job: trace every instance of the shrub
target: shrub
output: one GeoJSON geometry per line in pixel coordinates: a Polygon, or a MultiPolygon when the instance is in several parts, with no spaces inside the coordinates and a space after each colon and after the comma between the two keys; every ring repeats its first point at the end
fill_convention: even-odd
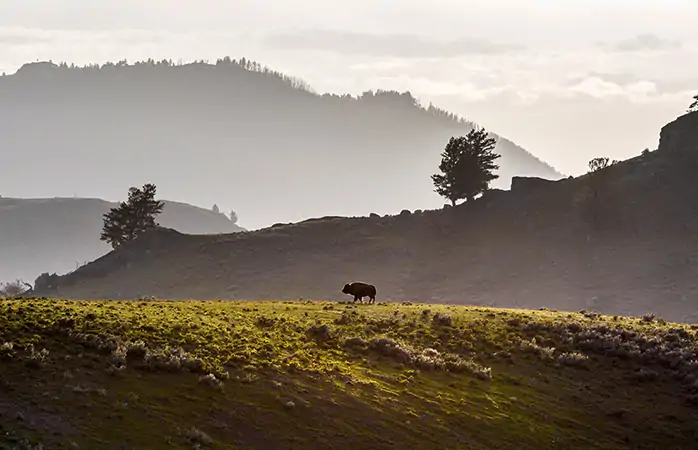
{"type": "Polygon", "coordinates": [[[141,341],[131,342],[126,344],[127,350],[127,357],[143,358],[147,353],[147,347],[145,343],[141,341]]]}
{"type": "Polygon", "coordinates": [[[558,356],[557,361],[564,365],[571,366],[584,366],[588,360],[588,356],[585,355],[579,352],[570,352],[568,353],[564,353],[558,356]]]}
{"type": "Polygon", "coordinates": [[[332,336],[330,335],[332,334],[330,328],[327,324],[315,324],[306,329],[306,335],[312,339],[318,342],[325,342],[330,340],[332,336]]]}
{"type": "MultiPolygon", "coordinates": [[[[355,311],[351,311],[345,310],[340,317],[334,320],[334,323],[338,325],[347,325],[353,322],[358,317],[358,313],[355,311]]],[[[349,306],[346,307],[349,308],[349,306]]]]}
{"type": "Polygon", "coordinates": [[[512,327],[518,327],[521,323],[521,319],[519,318],[511,318],[506,321],[507,325],[511,326],[512,327]]]}
{"type": "Polygon", "coordinates": [[[29,354],[26,360],[26,363],[29,367],[36,368],[40,367],[46,363],[48,358],[49,352],[48,350],[44,348],[38,352],[35,351],[33,344],[28,344],[28,350],[29,354]]]}
{"type": "Polygon", "coordinates": [[[380,338],[375,338],[370,342],[369,346],[384,355],[392,358],[399,362],[413,366],[423,370],[442,370],[460,373],[467,372],[472,374],[484,380],[491,380],[491,368],[481,366],[474,361],[464,359],[457,355],[448,353],[442,353],[435,349],[431,348],[426,348],[420,352],[405,344],[400,343],[390,338],[382,337],[380,338]]]}
{"type": "Polygon", "coordinates": [[[375,338],[370,342],[370,346],[382,354],[386,356],[392,357],[399,362],[408,363],[412,362],[413,351],[400,343],[392,339],[384,337],[379,338],[375,338]]]}
{"type": "Polygon", "coordinates": [[[259,316],[261,317],[258,317],[256,322],[259,327],[264,328],[270,328],[274,326],[276,322],[276,319],[264,316],[259,316]]]}
{"type": "Polygon", "coordinates": [[[14,344],[11,342],[4,342],[0,347],[0,359],[9,359],[13,357],[14,355],[14,344]]]}
{"type": "Polygon", "coordinates": [[[202,360],[194,357],[180,348],[168,349],[161,349],[147,350],[143,360],[147,369],[154,371],[159,371],[176,372],[185,369],[194,372],[199,372],[203,370],[204,364],[202,360]]]}
{"type": "Polygon", "coordinates": [[[209,435],[195,427],[191,427],[190,429],[186,430],[185,435],[186,439],[192,443],[200,445],[211,445],[213,442],[212,438],[209,435]]]}
{"type": "Polygon", "coordinates": [[[555,348],[551,348],[539,346],[535,337],[529,341],[525,340],[521,340],[520,344],[521,350],[527,353],[532,353],[538,355],[544,359],[552,359],[554,355],[555,348]]]}
{"type": "Polygon", "coordinates": [[[125,365],[120,366],[116,366],[112,364],[110,364],[106,370],[108,375],[115,376],[122,375],[126,369],[125,365]]]}
{"type": "Polygon", "coordinates": [[[452,318],[451,316],[446,314],[437,313],[433,315],[432,323],[435,325],[440,326],[444,326],[448,327],[452,326],[452,318]]]}
{"type": "Polygon", "coordinates": [[[368,346],[368,342],[364,339],[360,337],[349,337],[351,338],[346,338],[343,342],[343,346],[348,347],[366,347],[368,346]]]}
{"type": "Polygon", "coordinates": [[[224,383],[220,380],[213,374],[209,373],[210,374],[200,376],[198,380],[201,383],[209,387],[220,391],[224,389],[224,383]]]}
{"type": "Polygon", "coordinates": [[[642,321],[650,323],[655,321],[656,317],[657,316],[653,313],[646,313],[648,314],[644,314],[641,318],[642,321]]]}
{"type": "Polygon", "coordinates": [[[474,361],[459,358],[446,358],[446,369],[452,372],[467,372],[483,380],[492,380],[492,375],[491,368],[482,366],[474,361]]]}
{"type": "Polygon", "coordinates": [[[120,345],[112,351],[111,356],[111,362],[117,366],[126,365],[126,360],[128,349],[124,346],[120,345]]]}

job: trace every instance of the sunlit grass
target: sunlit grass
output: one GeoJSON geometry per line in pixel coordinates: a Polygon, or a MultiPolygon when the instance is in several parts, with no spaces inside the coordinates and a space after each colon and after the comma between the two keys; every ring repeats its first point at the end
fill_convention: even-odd
{"type": "MultiPolygon", "coordinates": [[[[651,443],[672,436],[682,442],[683,424],[695,419],[692,391],[698,387],[696,331],[687,325],[669,324],[654,317],[632,318],[601,316],[596,314],[411,304],[358,305],[323,302],[122,301],[70,301],[38,300],[0,300],[0,374],[31,401],[48,389],[71,385],[68,399],[56,394],[53,408],[75,407],[87,402],[93,406],[89,416],[73,416],[74,439],[89,446],[108,437],[115,420],[130,423],[141,431],[124,431],[134,443],[164,448],[190,442],[196,428],[209,438],[195,444],[213,446],[241,439],[252,447],[293,442],[319,446],[327,436],[369,426],[354,439],[387,449],[397,439],[417,445],[454,445],[466,438],[472,448],[531,448],[554,441],[579,448],[611,448],[620,445],[631,431],[651,443]],[[606,409],[636,411],[651,398],[658,412],[672,411],[678,422],[668,426],[658,417],[641,414],[625,425],[602,420],[606,409]],[[240,438],[230,429],[212,427],[210,407],[229,422],[268,424],[262,436],[247,431],[240,438]],[[250,416],[234,420],[227,416],[242,407],[250,416]],[[15,377],[23,371],[32,374],[25,380],[15,377]],[[169,419],[153,421],[155,411],[169,419]],[[591,392],[580,396],[580,388],[591,392]]],[[[39,440],[47,437],[24,422],[18,429],[39,440]]]]}

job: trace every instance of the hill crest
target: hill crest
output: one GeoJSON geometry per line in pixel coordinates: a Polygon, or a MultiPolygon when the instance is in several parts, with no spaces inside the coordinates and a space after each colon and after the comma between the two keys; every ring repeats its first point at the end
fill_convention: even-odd
{"type": "MultiPolygon", "coordinates": [[[[63,273],[74,270],[78,265],[88,262],[109,252],[112,247],[99,240],[102,223],[102,215],[118,204],[96,198],[14,198],[0,197],[0,247],[3,253],[0,262],[0,281],[11,281],[19,277],[32,283],[40,273],[63,273]]],[[[225,215],[184,203],[166,200],[163,212],[156,218],[162,225],[193,234],[211,234],[239,232],[246,230],[234,223],[225,215]]]]}
{"type": "Polygon", "coordinates": [[[590,175],[553,182],[520,178],[512,191],[491,191],[475,202],[441,210],[409,211],[394,216],[315,219],[232,235],[191,236],[160,231],[122,252],[112,252],[92,264],[102,268],[98,276],[91,276],[89,265],[62,279],[56,289],[35,294],[75,298],[134,298],[153,295],[162,298],[313,299],[342,300],[341,287],[348,281],[358,279],[375,283],[382,299],[536,308],[543,306],[568,310],[591,309],[606,313],[633,315],[655,312],[670,320],[697,321],[694,305],[688,300],[698,293],[698,270],[693,263],[698,225],[698,208],[692,200],[698,193],[693,177],[698,161],[698,151],[672,152],[673,147],[697,149],[692,132],[685,136],[681,130],[693,115],[664,128],[663,135],[674,137],[670,148],[664,139],[662,148],[606,168],[600,209],[595,213],[588,202],[590,175]],[[599,221],[592,221],[591,213],[600,214],[599,221]]]}

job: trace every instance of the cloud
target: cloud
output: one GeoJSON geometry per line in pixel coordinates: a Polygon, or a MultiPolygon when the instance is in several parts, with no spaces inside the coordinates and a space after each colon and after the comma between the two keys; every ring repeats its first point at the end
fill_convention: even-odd
{"type": "Polygon", "coordinates": [[[586,79],[593,78],[620,85],[625,85],[637,82],[642,80],[635,75],[625,72],[608,72],[592,71],[582,76],[576,76],[570,77],[568,81],[564,84],[567,86],[574,86],[585,81],[586,79]]]}
{"type": "Polygon", "coordinates": [[[264,38],[264,43],[269,47],[291,50],[314,50],[329,51],[338,53],[378,57],[417,58],[450,58],[468,55],[495,55],[520,51],[526,49],[523,45],[497,43],[484,39],[464,38],[448,41],[438,41],[428,40],[419,36],[410,34],[374,34],[343,31],[315,30],[292,32],[271,34],[264,38]]]}
{"type": "Polygon", "coordinates": [[[0,26],[0,71],[11,73],[27,62],[38,60],[66,61],[81,64],[96,62],[170,58],[175,61],[210,60],[225,56],[253,58],[277,70],[304,79],[319,92],[356,93],[376,88],[408,90],[417,95],[448,95],[474,102],[484,102],[505,96],[513,103],[532,104],[542,97],[612,99],[639,103],[674,101],[697,87],[698,60],[693,49],[686,47],[679,52],[658,52],[647,54],[608,52],[592,46],[569,49],[536,49],[532,51],[513,51],[519,47],[482,40],[463,39],[448,41],[431,40],[412,34],[377,34],[354,32],[312,31],[292,34],[206,30],[181,32],[134,29],[106,30],[57,30],[0,26]],[[328,51],[318,58],[317,50],[328,51]],[[299,50],[292,52],[282,51],[289,48],[299,50]]]}
{"type": "Polygon", "coordinates": [[[602,44],[602,46],[609,50],[617,52],[629,52],[633,53],[638,52],[658,52],[672,50],[677,50],[682,48],[682,44],[680,42],[661,38],[651,33],[643,33],[632,38],[620,41],[614,44],[602,44]]]}
{"type": "Polygon", "coordinates": [[[590,92],[598,97],[599,92],[604,91],[610,94],[622,92],[637,94],[643,93],[654,97],[683,95],[696,89],[698,85],[698,77],[692,76],[668,76],[661,78],[654,76],[641,76],[626,72],[597,72],[593,71],[580,76],[576,75],[570,77],[561,85],[572,90],[585,90],[585,88],[592,88],[590,92]]]}

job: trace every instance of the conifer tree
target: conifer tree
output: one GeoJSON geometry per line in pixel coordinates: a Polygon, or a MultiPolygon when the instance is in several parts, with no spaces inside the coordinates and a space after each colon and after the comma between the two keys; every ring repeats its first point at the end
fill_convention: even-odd
{"type": "Polygon", "coordinates": [[[689,112],[694,112],[698,111],[698,95],[695,95],[693,98],[693,103],[689,106],[688,111],[689,112]]]}
{"type": "Polygon", "coordinates": [[[500,167],[494,162],[502,156],[493,152],[497,141],[493,138],[488,137],[488,133],[483,129],[473,128],[466,136],[452,137],[447,144],[444,151],[441,155],[442,160],[439,166],[441,174],[431,175],[435,186],[435,192],[451,201],[453,206],[461,199],[471,200],[479,194],[487,190],[491,181],[500,177],[492,172],[500,167]]]}
{"type": "Polygon", "coordinates": [[[131,241],[147,230],[159,226],[155,219],[155,215],[160,214],[164,206],[163,202],[155,200],[156,188],[155,184],[146,184],[140,189],[134,187],[130,188],[127,202],[122,202],[103,216],[103,229],[99,240],[108,242],[115,249],[127,242],[131,241]]]}

